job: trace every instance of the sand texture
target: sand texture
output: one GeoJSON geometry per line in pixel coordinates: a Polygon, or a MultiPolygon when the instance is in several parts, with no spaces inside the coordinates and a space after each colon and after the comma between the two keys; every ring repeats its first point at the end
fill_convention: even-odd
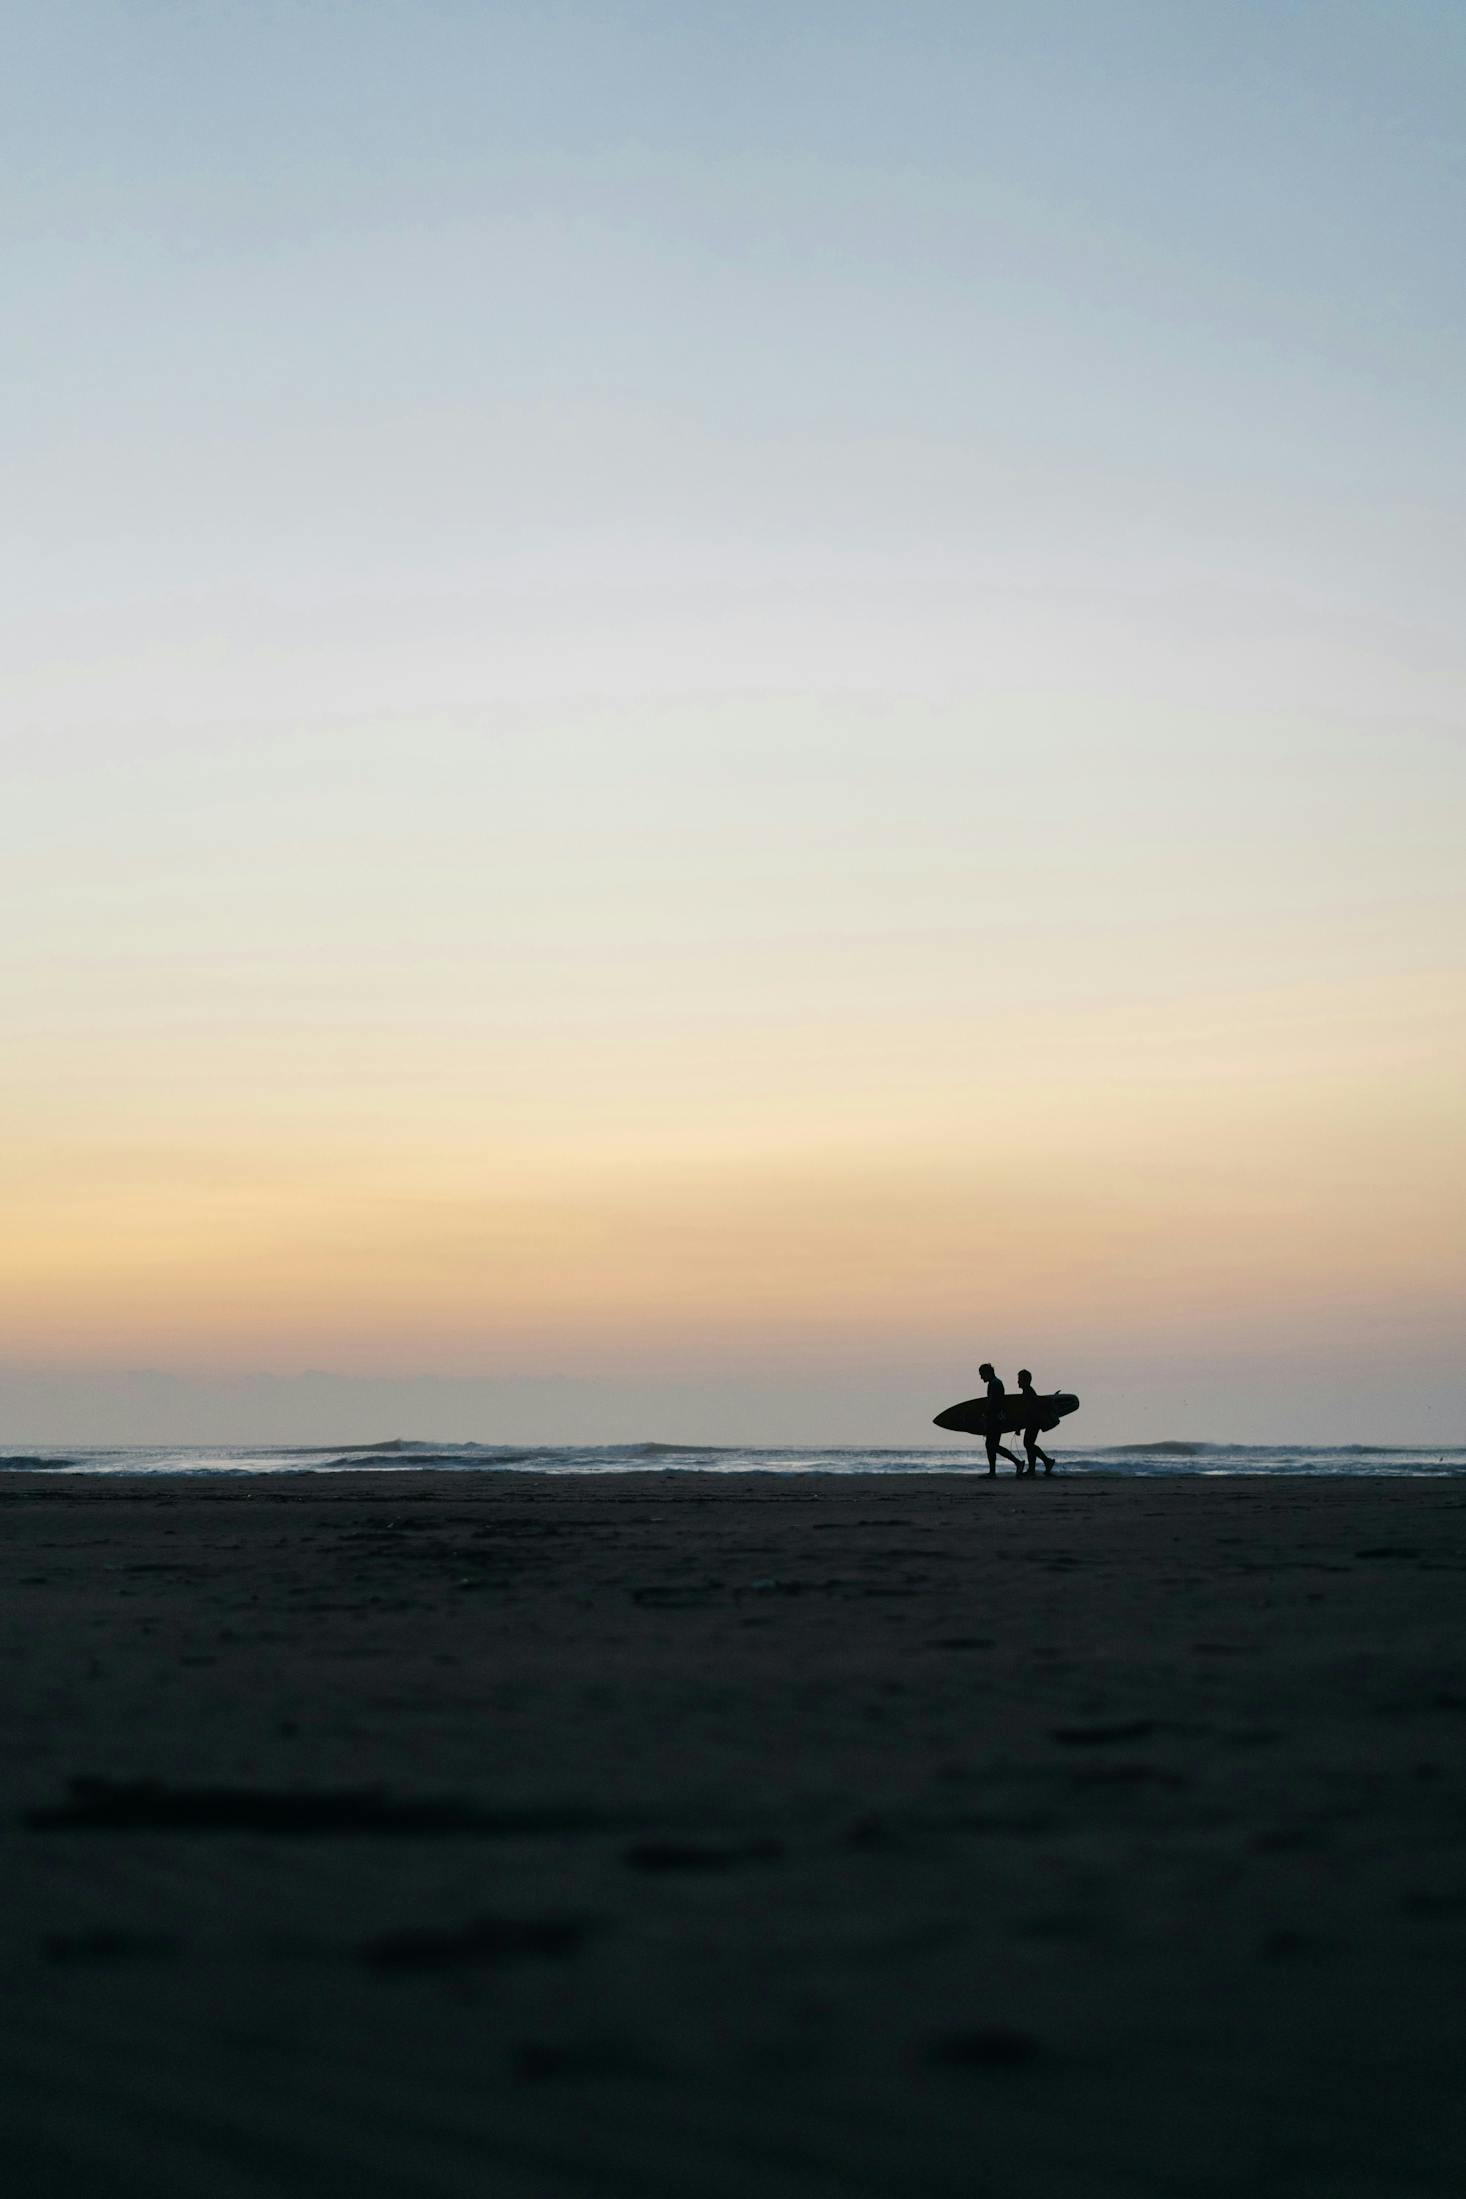
{"type": "Polygon", "coordinates": [[[1466,2175],[1466,1482],[1014,1479],[395,1476],[164,1482],[7,1476],[0,1492],[4,1929],[0,2154],[15,2199],[335,2199],[594,2199],[1145,2199],[1461,2199],[1466,2175]]]}

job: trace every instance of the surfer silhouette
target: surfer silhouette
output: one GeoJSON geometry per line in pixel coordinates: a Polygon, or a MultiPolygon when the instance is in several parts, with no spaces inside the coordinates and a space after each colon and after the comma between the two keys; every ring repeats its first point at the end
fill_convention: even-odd
{"type": "Polygon", "coordinates": [[[986,1384],[987,1416],[985,1439],[989,1475],[996,1475],[996,1462],[998,1454],[1009,1460],[1020,1475],[1024,1470],[1018,1458],[999,1443],[998,1436],[1002,1433],[1006,1399],[1005,1386],[991,1364],[985,1362],[977,1369],[986,1384]]]}
{"type": "Polygon", "coordinates": [[[1043,1459],[1045,1474],[1053,1472],[1054,1460],[1037,1444],[1049,1401],[1038,1396],[1033,1387],[1033,1376],[1028,1369],[1020,1369],[1017,1377],[1019,1389],[1019,1406],[1022,1414],[1021,1429],[1027,1460],[1026,1472],[1030,1475],[1036,1475],[1036,1460],[1043,1459]]]}

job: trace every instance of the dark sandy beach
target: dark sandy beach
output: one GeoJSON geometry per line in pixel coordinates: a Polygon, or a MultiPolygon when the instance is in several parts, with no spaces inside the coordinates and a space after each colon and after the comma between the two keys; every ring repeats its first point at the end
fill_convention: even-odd
{"type": "Polygon", "coordinates": [[[358,1474],[308,1479],[108,1481],[8,1474],[0,1491],[3,1590],[4,2160],[16,2199],[261,2199],[272,2193],[420,2199],[731,2199],[1175,2195],[1175,2199],[1460,2199],[1466,2167],[1466,1481],[901,1478],[358,1474]]]}

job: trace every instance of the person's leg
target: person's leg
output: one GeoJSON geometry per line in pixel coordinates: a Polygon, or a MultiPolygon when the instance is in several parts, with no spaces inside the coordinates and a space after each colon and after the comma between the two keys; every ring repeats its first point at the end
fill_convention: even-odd
{"type": "Polygon", "coordinates": [[[989,1431],[985,1438],[987,1461],[987,1470],[990,1475],[996,1475],[996,1460],[999,1447],[996,1432],[989,1431]]]}
{"type": "Polygon", "coordinates": [[[1029,1476],[1036,1476],[1036,1459],[1040,1455],[1035,1437],[1026,1430],[1023,1438],[1026,1457],[1026,1471],[1029,1476]]]}

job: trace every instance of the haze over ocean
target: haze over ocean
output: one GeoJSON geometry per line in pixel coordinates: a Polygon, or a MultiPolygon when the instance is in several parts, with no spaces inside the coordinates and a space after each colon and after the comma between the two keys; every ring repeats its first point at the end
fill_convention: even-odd
{"type": "Polygon", "coordinates": [[[1466,16],[1443,0],[1298,5],[814,0],[804,7],[428,0],[178,10],[146,0],[53,0],[7,26],[4,84],[7,639],[0,1416],[3,1447],[372,1441],[917,1446],[984,1357],[1085,1397],[1074,1440],[1438,1446],[1466,1441],[1462,1107],[1466,306],[1459,277],[1466,16]]]}

